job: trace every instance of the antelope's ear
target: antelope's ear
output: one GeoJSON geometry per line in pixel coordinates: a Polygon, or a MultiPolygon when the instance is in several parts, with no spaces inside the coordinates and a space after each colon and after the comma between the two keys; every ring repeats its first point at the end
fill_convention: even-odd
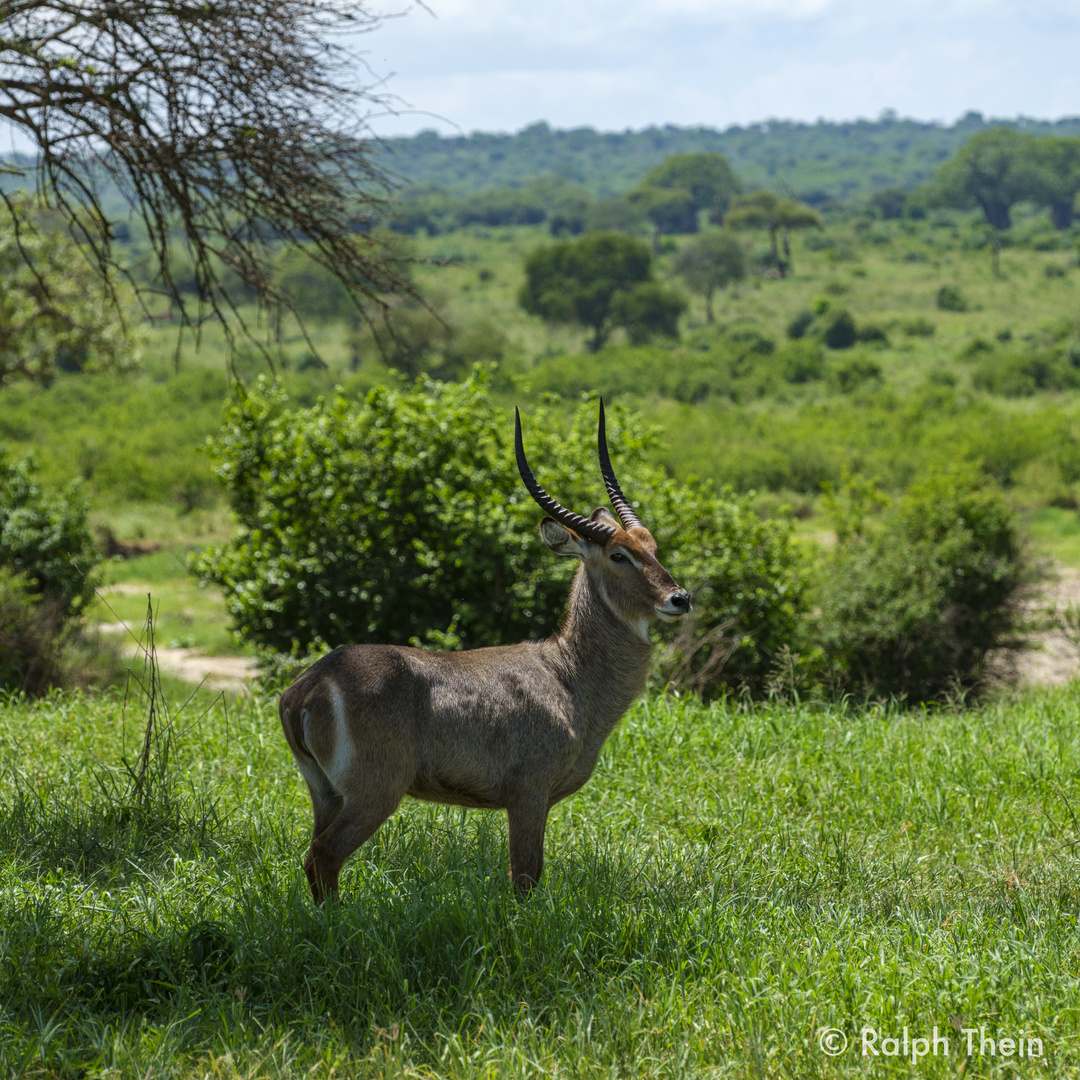
{"type": "Polygon", "coordinates": [[[597,507],[590,516],[591,520],[612,528],[616,530],[622,528],[621,524],[611,513],[606,507],[597,507]]]}
{"type": "Polygon", "coordinates": [[[587,558],[590,553],[590,549],[595,550],[597,545],[581,537],[551,517],[545,517],[540,525],[541,536],[545,543],[552,551],[561,556],[587,558]]]}

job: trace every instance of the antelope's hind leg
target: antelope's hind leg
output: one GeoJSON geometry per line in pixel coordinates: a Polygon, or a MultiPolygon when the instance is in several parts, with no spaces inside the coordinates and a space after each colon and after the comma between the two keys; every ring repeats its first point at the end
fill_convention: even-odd
{"type": "Polygon", "coordinates": [[[298,763],[308,788],[313,808],[313,821],[312,840],[305,859],[304,868],[307,879],[316,903],[321,903],[321,892],[317,886],[314,857],[315,840],[332,825],[339,816],[344,806],[344,797],[336,791],[323,771],[313,759],[305,761],[298,758],[298,763]]]}
{"type": "Polygon", "coordinates": [[[381,784],[368,789],[345,794],[339,811],[327,827],[314,835],[305,863],[305,870],[315,903],[321,905],[327,894],[336,895],[338,891],[338,880],[342,865],[359,847],[371,837],[398,806],[405,791],[389,790],[381,784]]]}

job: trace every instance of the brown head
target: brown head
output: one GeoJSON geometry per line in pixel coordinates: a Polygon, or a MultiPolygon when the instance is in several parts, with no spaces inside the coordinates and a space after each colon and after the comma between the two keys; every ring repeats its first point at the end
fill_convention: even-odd
{"type": "Polygon", "coordinates": [[[549,515],[541,521],[540,530],[545,543],[557,554],[581,559],[589,576],[611,609],[632,625],[655,618],[673,620],[691,611],[690,594],[679,586],[656,558],[656,542],[623,495],[611,466],[607,448],[604,407],[601,400],[598,433],[598,452],[602,474],[617,518],[606,508],[598,508],[587,518],[569,511],[547,494],[537,482],[526,460],[519,414],[516,409],[516,456],[521,477],[530,494],[549,515]]]}

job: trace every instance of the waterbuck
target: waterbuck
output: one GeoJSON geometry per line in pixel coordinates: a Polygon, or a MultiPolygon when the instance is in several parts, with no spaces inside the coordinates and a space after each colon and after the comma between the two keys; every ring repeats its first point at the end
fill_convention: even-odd
{"type": "Polygon", "coordinates": [[[281,695],[280,715],[287,741],[309,789],[314,811],[313,837],[304,867],[316,904],[337,891],[340,866],[394,812],[404,796],[470,807],[508,811],[510,877],[518,891],[526,892],[541,879],[546,818],[553,804],[578,790],[592,775],[603,743],[643,687],[650,665],[649,623],[655,618],[673,620],[691,611],[690,596],[656,560],[656,543],[620,490],[607,451],[602,401],[597,432],[600,467],[617,519],[604,507],[585,518],[564,508],[539,486],[525,458],[519,413],[516,417],[516,454],[519,471],[529,493],[548,514],[539,525],[543,540],[556,554],[580,559],[561,628],[545,641],[446,653],[394,645],[342,645],[310,667],[281,695]]]}

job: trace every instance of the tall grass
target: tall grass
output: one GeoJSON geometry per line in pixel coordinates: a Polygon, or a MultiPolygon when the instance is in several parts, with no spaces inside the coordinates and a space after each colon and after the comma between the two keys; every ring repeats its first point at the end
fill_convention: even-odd
{"type": "Polygon", "coordinates": [[[217,705],[173,743],[168,797],[136,803],[114,782],[125,736],[121,699],[57,695],[35,704],[12,698],[0,708],[0,1073],[16,1076],[832,1076],[875,1071],[857,1048],[860,1030],[928,1036],[934,1024],[952,1035],[951,1056],[891,1063],[902,1075],[1071,1075],[1079,1066],[1077,916],[1080,905],[1080,739],[1074,722],[1080,690],[1068,689],[966,711],[905,712],[849,706],[699,704],[667,697],[639,703],[612,739],[590,784],[551,814],[546,881],[526,902],[515,901],[507,882],[502,816],[409,803],[346,865],[341,902],[314,909],[300,867],[310,821],[308,801],[281,737],[272,700],[217,705]],[[998,1038],[1028,1033],[1044,1040],[1042,1058],[967,1057],[958,1029],[975,1026],[998,1038]],[[840,1028],[851,1041],[846,1054],[830,1059],[818,1046],[824,1028],[840,1028]]]}

